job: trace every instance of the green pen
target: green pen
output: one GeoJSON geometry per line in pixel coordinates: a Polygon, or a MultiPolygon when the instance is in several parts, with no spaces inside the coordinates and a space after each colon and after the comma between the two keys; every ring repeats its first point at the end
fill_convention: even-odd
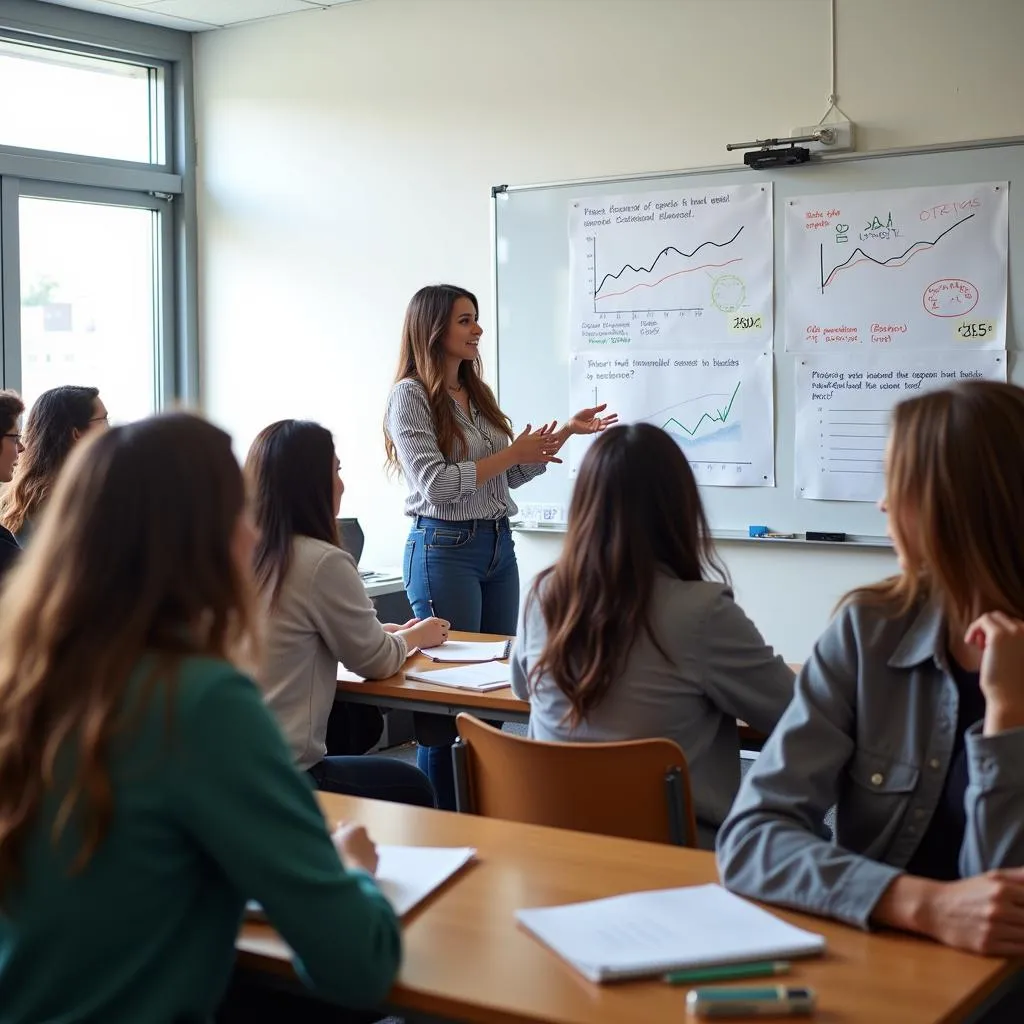
{"type": "Polygon", "coordinates": [[[711,982],[772,976],[788,973],[791,966],[787,961],[766,961],[740,964],[729,964],[720,966],[670,972],[663,977],[665,981],[673,985],[684,985],[694,983],[711,982]]]}

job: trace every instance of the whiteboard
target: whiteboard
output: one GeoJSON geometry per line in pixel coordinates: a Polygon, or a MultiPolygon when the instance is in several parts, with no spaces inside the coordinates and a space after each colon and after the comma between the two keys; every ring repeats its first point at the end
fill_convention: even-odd
{"type": "MultiPolygon", "coordinates": [[[[493,190],[494,254],[499,402],[518,428],[575,412],[567,408],[569,388],[569,263],[568,218],[571,201],[595,193],[624,193],[676,187],[708,187],[763,181],[773,181],[775,234],[775,488],[702,487],[702,496],[711,527],[719,535],[745,535],[749,525],[764,525],[781,532],[829,531],[867,538],[881,538],[885,530],[883,515],[870,503],[799,499],[794,495],[795,365],[801,354],[785,352],[781,325],[785,322],[784,295],[779,285],[786,271],[783,252],[782,212],[786,198],[809,194],[1009,180],[1009,291],[1007,339],[1010,379],[1024,386],[1024,360],[1017,358],[1024,334],[1024,138],[933,149],[830,157],[800,166],[764,172],[738,167],[540,185],[500,186],[493,190]]],[[[572,484],[567,465],[553,465],[516,498],[527,501],[568,506],[572,484]]]]}

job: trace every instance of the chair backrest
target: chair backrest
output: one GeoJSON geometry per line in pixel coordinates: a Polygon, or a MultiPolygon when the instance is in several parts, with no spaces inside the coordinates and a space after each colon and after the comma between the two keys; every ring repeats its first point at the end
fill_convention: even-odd
{"type": "Polygon", "coordinates": [[[458,810],[485,816],[643,840],[693,846],[697,841],[687,762],[678,745],[664,738],[607,743],[570,743],[535,741],[498,730],[463,712],[456,719],[459,739],[453,748],[458,810]]]}

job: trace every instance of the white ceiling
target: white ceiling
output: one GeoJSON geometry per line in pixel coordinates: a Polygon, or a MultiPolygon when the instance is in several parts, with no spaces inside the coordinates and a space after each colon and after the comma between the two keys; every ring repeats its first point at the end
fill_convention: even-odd
{"type": "Polygon", "coordinates": [[[327,9],[353,0],[43,0],[47,3],[129,19],[186,31],[198,32],[286,14],[327,9]]]}

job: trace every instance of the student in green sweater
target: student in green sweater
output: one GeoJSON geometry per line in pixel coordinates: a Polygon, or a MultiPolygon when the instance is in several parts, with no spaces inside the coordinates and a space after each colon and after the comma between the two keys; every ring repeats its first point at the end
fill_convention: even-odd
{"type": "Polygon", "coordinates": [[[211,1021],[230,979],[245,899],[256,898],[295,953],[298,973],[325,998],[355,1009],[378,1005],[393,983],[401,956],[400,924],[372,880],[376,853],[363,829],[348,827],[329,835],[307,779],[295,770],[289,750],[253,682],[235,666],[238,652],[254,649],[254,601],[250,567],[255,533],[244,508],[243,481],[227,435],[197,417],[174,414],[119,427],[75,447],[29,548],[11,575],[0,605],[0,1024],[196,1024],[211,1021]]]}

